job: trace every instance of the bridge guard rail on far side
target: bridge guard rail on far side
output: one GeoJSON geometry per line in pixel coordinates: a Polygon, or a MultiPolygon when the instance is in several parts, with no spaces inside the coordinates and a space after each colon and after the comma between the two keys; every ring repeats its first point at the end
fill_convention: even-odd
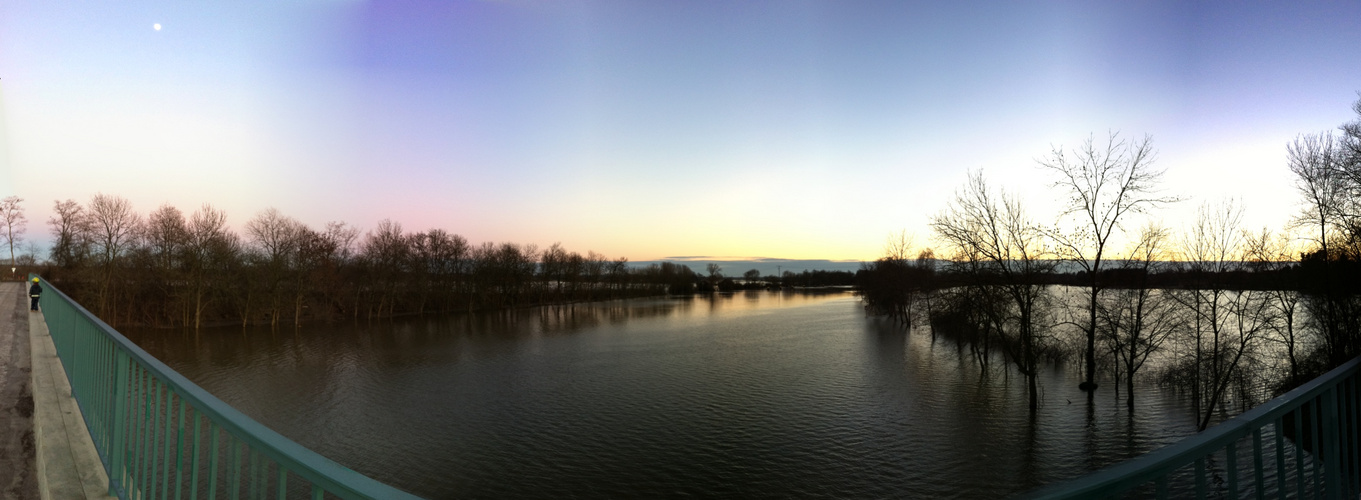
{"type": "Polygon", "coordinates": [[[272,431],[218,399],[157,360],[44,280],[41,305],[49,330],[83,416],[110,480],[110,494],[122,499],[279,498],[413,499],[418,498],[348,469],[272,431]]]}
{"type": "Polygon", "coordinates": [[[1166,447],[1072,481],[1046,487],[1024,497],[1038,499],[1141,498],[1210,498],[1307,498],[1348,499],[1361,497],[1361,385],[1361,358],[1355,359],[1300,387],[1214,427],[1166,447]]]}

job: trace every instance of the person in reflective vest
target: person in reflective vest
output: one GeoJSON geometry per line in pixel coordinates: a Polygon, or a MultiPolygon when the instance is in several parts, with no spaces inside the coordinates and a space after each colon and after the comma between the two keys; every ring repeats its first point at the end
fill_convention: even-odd
{"type": "Polygon", "coordinates": [[[42,292],[42,288],[39,284],[39,278],[33,278],[29,292],[31,299],[31,311],[38,311],[38,305],[40,296],[42,292]]]}

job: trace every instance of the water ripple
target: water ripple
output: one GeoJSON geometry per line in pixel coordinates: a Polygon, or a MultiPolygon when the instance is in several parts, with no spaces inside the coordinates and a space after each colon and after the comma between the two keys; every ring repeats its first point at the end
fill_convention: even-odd
{"type": "Polygon", "coordinates": [[[156,356],[224,400],[289,437],[363,473],[429,498],[715,497],[738,498],[987,498],[1003,496],[1080,474],[1160,446],[1193,432],[1193,419],[1182,400],[1151,387],[1141,388],[1139,411],[1130,419],[1114,395],[1100,392],[1090,411],[1069,375],[1051,371],[1042,377],[1045,399],[1034,421],[1028,416],[1023,379],[998,369],[984,375],[953,345],[920,333],[906,334],[864,315],[851,295],[758,294],[702,299],[625,301],[358,325],[312,327],[289,333],[237,329],[197,333],[133,332],[129,335],[156,356]]]}

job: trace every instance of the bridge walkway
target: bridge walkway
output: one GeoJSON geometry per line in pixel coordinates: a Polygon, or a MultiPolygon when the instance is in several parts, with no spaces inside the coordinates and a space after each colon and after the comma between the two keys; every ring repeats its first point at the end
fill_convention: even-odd
{"type": "Polygon", "coordinates": [[[108,479],[79,409],[41,312],[29,312],[26,283],[0,282],[0,469],[14,474],[0,474],[0,497],[22,500],[53,499],[108,499],[108,479]]]}

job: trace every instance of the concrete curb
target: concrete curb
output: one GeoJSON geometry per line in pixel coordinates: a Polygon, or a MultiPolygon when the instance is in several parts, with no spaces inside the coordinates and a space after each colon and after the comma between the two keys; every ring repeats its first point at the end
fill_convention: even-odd
{"type": "Polygon", "coordinates": [[[109,482],[77,403],[72,396],[71,388],[47,327],[42,312],[30,312],[29,327],[32,367],[35,433],[37,446],[37,467],[41,499],[107,499],[116,498],[108,495],[109,482]]]}

